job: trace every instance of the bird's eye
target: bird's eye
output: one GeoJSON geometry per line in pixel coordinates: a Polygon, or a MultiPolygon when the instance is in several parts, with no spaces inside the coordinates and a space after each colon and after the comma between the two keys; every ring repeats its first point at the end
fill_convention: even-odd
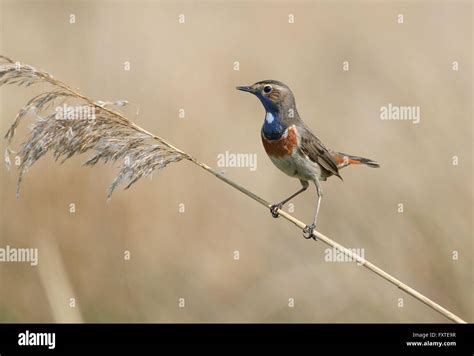
{"type": "Polygon", "coordinates": [[[270,85],[265,85],[263,89],[264,93],[269,94],[272,90],[272,86],[270,85]]]}

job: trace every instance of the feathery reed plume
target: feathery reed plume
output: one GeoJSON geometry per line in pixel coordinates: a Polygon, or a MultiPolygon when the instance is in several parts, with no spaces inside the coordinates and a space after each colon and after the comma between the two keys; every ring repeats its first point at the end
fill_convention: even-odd
{"type": "MultiPolygon", "coordinates": [[[[94,101],[85,97],[63,83],[56,80],[48,73],[27,65],[15,62],[6,57],[0,56],[0,85],[13,84],[20,86],[28,86],[44,82],[51,84],[54,89],[35,96],[20,110],[5,137],[11,142],[17,128],[22,120],[30,113],[36,116],[27,141],[22,145],[18,154],[21,161],[17,189],[18,195],[23,177],[34,163],[49,151],[53,152],[54,159],[63,162],[74,155],[94,150],[94,155],[83,164],[90,167],[101,161],[106,163],[121,161],[118,174],[111,183],[108,192],[109,199],[117,185],[124,184],[126,189],[144,176],[148,176],[156,169],[162,169],[171,163],[180,161],[188,156],[163,140],[135,125],[119,113],[108,108],[112,104],[120,106],[127,105],[126,101],[110,102],[94,101]],[[57,107],[68,100],[77,103],[79,110],[74,111],[74,107],[57,107]]],[[[12,151],[8,148],[5,154],[5,161],[8,167],[10,163],[9,155],[12,151]]]]}
{"type": "MultiPolygon", "coordinates": [[[[84,96],[45,72],[19,62],[15,63],[7,57],[0,56],[0,81],[0,85],[6,84],[29,85],[44,82],[51,84],[55,89],[37,96],[28,102],[24,108],[19,112],[6,137],[10,142],[22,118],[32,109],[36,117],[29,138],[22,146],[20,153],[21,159],[19,185],[23,176],[31,166],[49,150],[53,151],[55,158],[65,160],[76,154],[94,150],[96,154],[85,163],[92,166],[101,160],[105,162],[128,158],[128,162],[121,163],[120,170],[109,189],[109,198],[116,186],[126,181],[126,189],[142,177],[151,174],[154,169],[164,168],[167,164],[185,159],[190,161],[267,208],[271,207],[270,203],[188,154],[182,151],[160,137],[154,135],[136,125],[121,114],[106,107],[110,102],[96,102],[84,96]],[[92,117],[80,122],[63,122],[49,111],[54,102],[71,98],[86,103],[97,110],[95,121],[92,117]]],[[[467,323],[461,318],[370,262],[321,233],[315,230],[312,236],[325,243],[351,259],[449,319],[458,323],[467,323]]],[[[304,223],[282,210],[278,209],[278,214],[302,230],[306,227],[304,223]]],[[[5,159],[8,168],[10,152],[7,148],[5,159]]]]}

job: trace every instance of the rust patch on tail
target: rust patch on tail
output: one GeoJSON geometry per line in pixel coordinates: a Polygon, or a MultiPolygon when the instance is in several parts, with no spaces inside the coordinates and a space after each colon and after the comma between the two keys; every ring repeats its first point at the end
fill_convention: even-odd
{"type": "Polygon", "coordinates": [[[354,164],[361,164],[362,162],[360,160],[352,158],[349,158],[349,156],[338,153],[334,153],[333,156],[333,157],[335,160],[338,167],[339,168],[354,164]]]}

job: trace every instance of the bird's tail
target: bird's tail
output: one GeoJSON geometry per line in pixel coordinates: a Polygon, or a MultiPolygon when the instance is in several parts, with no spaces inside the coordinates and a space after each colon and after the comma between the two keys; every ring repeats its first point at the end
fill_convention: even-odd
{"type": "Polygon", "coordinates": [[[339,152],[337,161],[339,168],[340,168],[344,167],[348,165],[359,164],[363,164],[373,168],[377,168],[381,166],[375,161],[367,158],[366,158],[355,156],[354,156],[339,152]]]}

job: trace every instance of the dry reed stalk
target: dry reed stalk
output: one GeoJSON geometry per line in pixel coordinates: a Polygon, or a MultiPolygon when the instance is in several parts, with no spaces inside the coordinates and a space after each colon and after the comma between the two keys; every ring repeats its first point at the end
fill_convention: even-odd
{"type": "Polygon", "coordinates": [[[38,266],[39,277],[45,291],[48,302],[50,307],[54,322],[59,323],[82,323],[83,321],[80,310],[78,305],[71,306],[70,298],[74,298],[75,294],[66,269],[62,260],[60,252],[55,238],[46,232],[39,233],[39,249],[41,252],[41,262],[38,266]]]}
{"type": "MultiPolygon", "coordinates": [[[[119,172],[109,188],[108,196],[110,197],[117,185],[126,182],[125,190],[142,177],[150,175],[155,169],[161,169],[170,163],[187,159],[269,209],[270,203],[221,174],[212,168],[174,146],[165,140],[139,127],[120,113],[109,108],[102,102],[93,101],[45,72],[24,64],[14,62],[6,57],[0,56],[3,61],[0,65],[0,85],[6,84],[29,85],[47,82],[56,89],[39,95],[32,99],[21,109],[6,136],[10,142],[20,122],[32,108],[36,117],[29,137],[22,147],[19,153],[21,161],[17,192],[18,192],[23,176],[34,163],[48,151],[52,150],[55,158],[65,160],[77,154],[92,150],[96,152],[84,165],[94,165],[100,161],[107,162],[123,159],[119,172]],[[97,110],[95,120],[58,120],[50,107],[59,100],[74,99],[91,106],[97,110]]],[[[369,270],[391,283],[452,321],[459,323],[466,323],[464,320],[370,262],[324,235],[315,231],[313,236],[346,255],[369,270]]],[[[278,210],[278,214],[301,229],[307,225],[282,210],[278,210]]],[[[8,167],[10,149],[6,150],[5,159],[8,167]]]]}

